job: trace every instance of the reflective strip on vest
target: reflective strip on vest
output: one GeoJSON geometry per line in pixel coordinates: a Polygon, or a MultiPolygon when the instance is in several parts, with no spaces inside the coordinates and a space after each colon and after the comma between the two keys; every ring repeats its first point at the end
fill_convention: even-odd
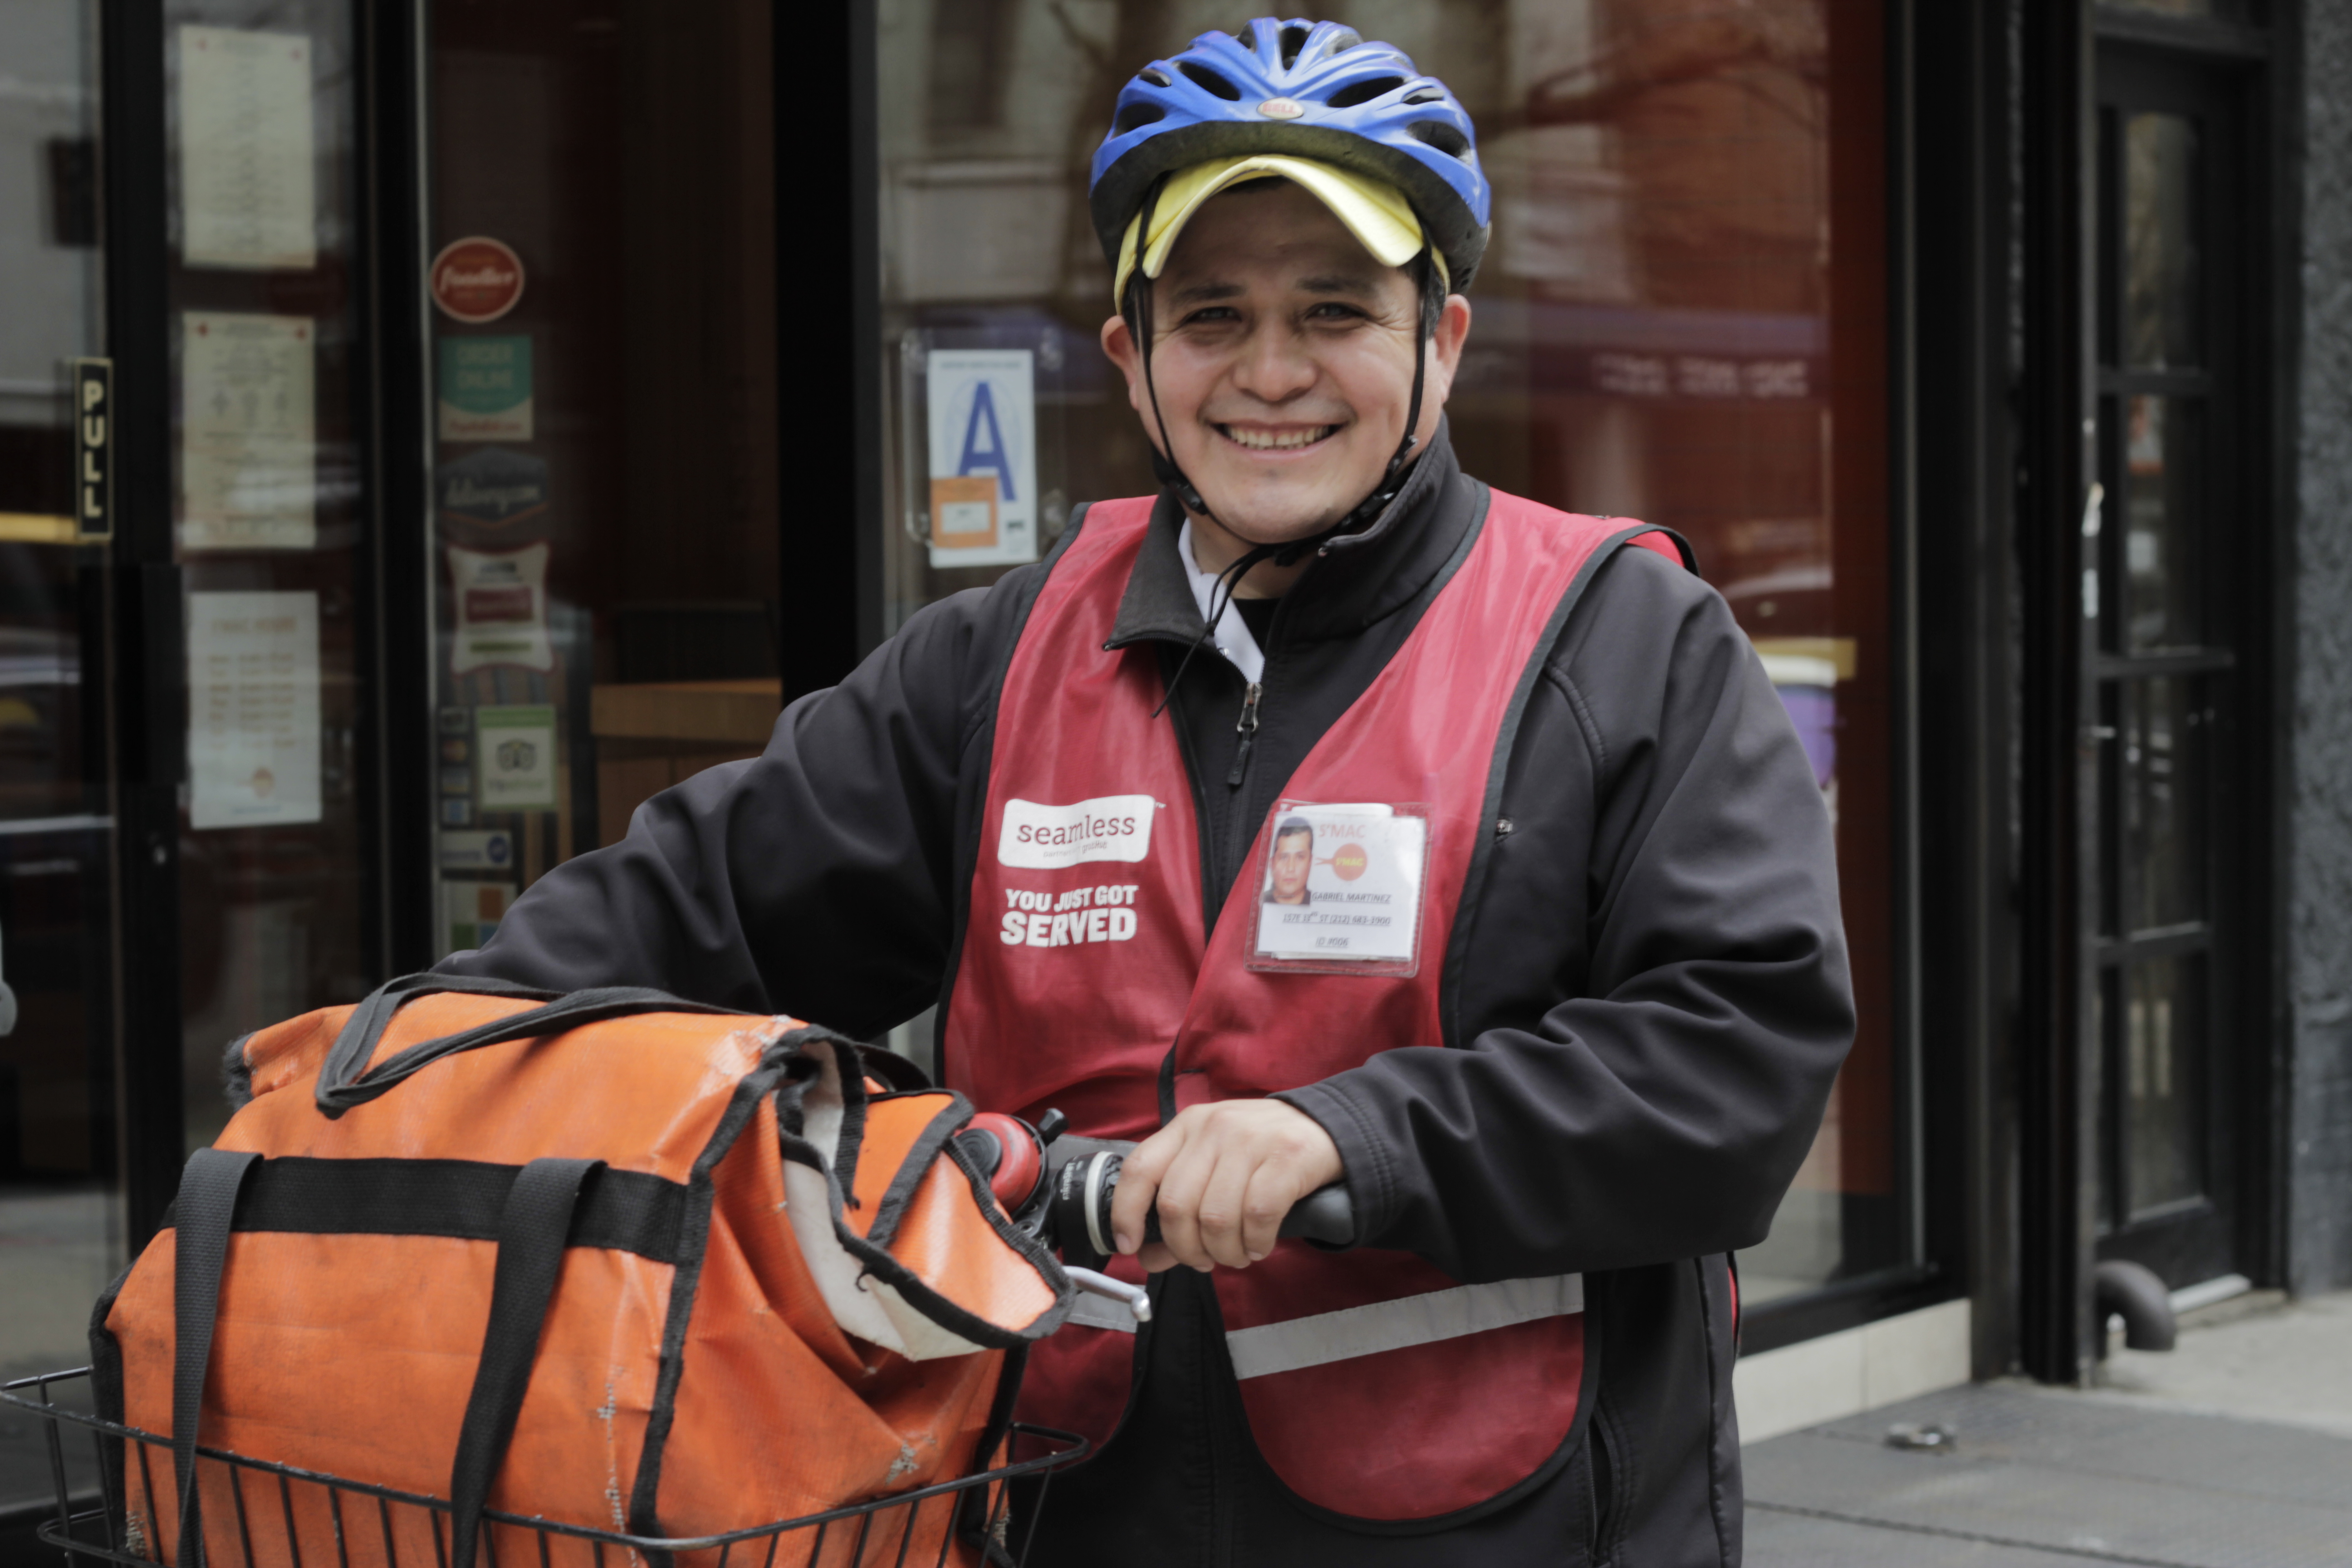
{"type": "Polygon", "coordinates": [[[1581,1313],[1584,1306],[1580,1274],[1464,1286],[1227,1332],[1226,1338],[1236,1378],[1244,1380],[1470,1335],[1541,1319],[1581,1313]]]}

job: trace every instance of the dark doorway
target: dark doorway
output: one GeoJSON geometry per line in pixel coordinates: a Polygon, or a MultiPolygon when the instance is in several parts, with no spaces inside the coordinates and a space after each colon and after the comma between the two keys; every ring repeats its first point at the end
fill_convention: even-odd
{"type": "Polygon", "coordinates": [[[2259,481],[2258,313],[2248,306],[2255,195],[2248,179],[2242,73],[2108,43],[2098,56],[2095,318],[2098,476],[2104,500],[2084,512],[2083,702],[2083,982],[2096,1098],[2097,1256],[2143,1262],[2176,1289],[2242,1270],[2250,1178],[2244,1121],[2266,1034],[2247,990],[2262,835],[2255,777],[2263,731],[2252,629],[2270,529],[2259,481]]]}

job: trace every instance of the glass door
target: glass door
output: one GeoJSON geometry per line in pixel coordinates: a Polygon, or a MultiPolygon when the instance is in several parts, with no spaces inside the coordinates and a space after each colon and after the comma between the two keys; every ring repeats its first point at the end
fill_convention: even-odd
{"type": "MultiPolygon", "coordinates": [[[[105,517],[83,518],[76,362],[107,354],[100,195],[98,5],[94,0],[15,0],[0,8],[0,1380],[85,1362],[88,1307],[120,1264],[123,1244],[117,1187],[112,1026],[112,828],[107,781],[104,658],[107,549],[80,542],[105,517]]],[[[49,1486],[46,1461],[30,1427],[0,1421],[0,1528],[49,1486]]],[[[89,416],[103,441],[108,384],[97,376],[89,416]]]]}
{"type": "Polygon", "coordinates": [[[2084,948],[2098,1073],[2100,1257],[2139,1260],[2176,1289],[2238,1270],[2242,1088],[2262,1038],[2244,1001],[2241,878],[2260,840],[2249,829],[2248,756],[2259,742],[2259,708],[2248,700],[2245,597],[2263,552],[2248,460],[2246,323],[2241,321],[2243,230],[2235,105],[2225,82],[2190,67],[2108,52],[2099,62],[2098,419],[2103,502],[2084,521],[2085,710],[2095,755],[2086,907],[2095,912],[2084,948]]]}
{"type": "Polygon", "coordinates": [[[382,978],[363,739],[373,724],[368,633],[372,518],[362,434],[368,426],[355,9],[350,0],[168,0],[163,8],[169,241],[166,274],[173,487],[168,562],[180,579],[187,704],[179,817],[183,1121],[187,1149],[209,1143],[229,1114],[219,1090],[223,1050],[251,1030],[322,1005],[358,1001],[382,978]]]}

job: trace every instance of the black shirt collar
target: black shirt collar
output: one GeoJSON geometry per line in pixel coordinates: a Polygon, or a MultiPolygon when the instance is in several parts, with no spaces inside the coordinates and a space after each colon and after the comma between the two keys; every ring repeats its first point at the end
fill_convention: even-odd
{"type": "MultiPolygon", "coordinates": [[[[1443,423],[1390,510],[1361,534],[1340,537],[1313,558],[1288,592],[1286,637],[1327,638],[1350,636],[1412,602],[1450,561],[1479,510],[1479,485],[1460,472],[1446,424],[1443,423]]],[[[1149,638],[1191,644],[1205,628],[1176,543],[1185,517],[1172,497],[1162,493],[1154,508],[1148,534],[1131,574],[1108,646],[1116,647],[1149,638]]]]}

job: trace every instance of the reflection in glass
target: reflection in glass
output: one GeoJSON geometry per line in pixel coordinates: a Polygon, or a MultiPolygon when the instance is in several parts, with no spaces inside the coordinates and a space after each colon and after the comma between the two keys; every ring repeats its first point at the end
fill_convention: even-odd
{"type": "Polygon", "coordinates": [[[2124,142],[2125,248],[2124,293],[2125,363],[2131,367],[2160,368],[2195,365],[2201,361],[2200,259],[2196,249],[2198,128],[2194,121],[2177,114],[2140,113],[2126,117],[2124,142]]]}
{"type": "MultiPolygon", "coordinates": [[[[434,936],[437,953],[481,946],[524,889],[566,858],[622,838],[639,804],[708,766],[759,753],[781,707],[780,640],[792,622],[780,596],[784,542],[804,537],[780,524],[772,35],[777,8],[757,0],[707,0],[669,7],[521,7],[435,0],[429,13],[435,126],[429,228],[434,249],[489,236],[519,262],[518,292],[488,321],[435,309],[429,367],[439,385],[433,458],[436,710],[431,736],[439,845],[434,936]]],[[[935,82],[964,84],[946,99],[914,85],[907,101],[976,136],[1007,102],[994,55],[1007,3],[959,4],[935,82]]],[[[816,384],[804,366],[784,374],[803,396],[816,384]]],[[[1054,73],[1008,66],[1019,80],[1054,73]]]]}
{"type": "Polygon", "coordinates": [[[2201,679],[2164,676],[2129,682],[2125,688],[2121,732],[2121,857],[2137,883],[2126,908],[2131,931],[2140,931],[2197,921],[2206,913],[2206,870],[2202,831],[2211,710],[2202,706],[2201,679]]]}
{"type": "MultiPolygon", "coordinates": [[[[99,215],[99,5],[87,0],[12,0],[0,6],[0,1380],[86,1363],[88,1306],[121,1263],[111,1076],[111,837],[105,791],[88,771],[106,692],[102,670],[84,659],[98,639],[82,611],[105,596],[104,551],[71,546],[73,447],[60,361],[104,354],[99,215]]],[[[33,1425],[0,1415],[0,1516],[50,1494],[46,1457],[33,1425]]],[[[87,1445],[67,1454],[72,1485],[94,1485],[87,1445]]]]}
{"type": "Polygon", "coordinates": [[[2235,10],[2227,0],[2097,0],[2102,6],[2118,10],[2179,17],[2206,17],[2235,10]]]}
{"type": "Polygon", "coordinates": [[[2123,561],[2125,650],[2133,652],[2198,645],[2203,634],[2202,589],[2196,547],[2205,522],[2200,458],[2205,424],[2202,400],[2144,395],[2126,398],[2124,463],[2126,498],[2123,561]]]}
{"type": "Polygon", "coordinates": [[[2123,1042],[2123,1082],[2130,1202],[2133,1216],[2197,1196],[2203,1191],[2202,1077],[2205,1019],[2201,955],[2137,963],[2129,971],[2123,1042]]]}

